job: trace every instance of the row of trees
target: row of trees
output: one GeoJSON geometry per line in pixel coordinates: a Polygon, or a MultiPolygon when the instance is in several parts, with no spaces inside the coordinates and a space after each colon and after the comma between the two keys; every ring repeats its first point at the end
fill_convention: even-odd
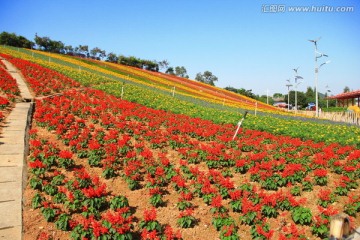
{"type": "MultiPolygon", "coordinates": [[[[30,41],[22,36],[18,36],[13,33],[2,32],[0,35],[0,44],[31,49],[36,47],[39,50],[55,53],[64,54],[86,58],[89,58],[111,62],[139,68],[157,72],[161,69],[163,69],[165,73],[185,78],[189,78],[186,68],[182,66],[171,67],[168,61],[166,60],[159,61],[142,59],[132,56],[118,55],[112,52],[106,54],[106,51],[97,47],[90,49],[88,45],[81,45],[74,47],[70,45],[66,45],[61,41],[53,40],[46,36],[42,37],[36,34],[35,35],[34,42],[30,41]]],[[[209,71],[205,71],[204,73],[198,73],[195,78],[195,80],[209,84],[214,86],[214,82],[219,79],[209,71]]]]}
{"type": "Polygon", "coordinates": [[[28,48],[30,49],[34,47],[35,43],[29,40],[22,36],[19,36],[14,33],[11,33],[4,32],[0,33],[0,44],[2,45],[6,45],[16,47],[24,48],[28,48]]]}
{"type": "Polygon", "coordinates": [[[89,58],[96,59],[100,60],[106,57],[106,51],[101,49],[97,47],[91,49],[90,50],[88,45],[81,45],[74,47],[70,45],[66,45],[62,42],[53,40],[48,37],[41,37],[36,34],[34,39],[37,47],[40,50],[48,52],[63,54],[89,58]]]}
{"type": "Polygon", "coordinates": [[[188,76],[186,68],[183,66],[176,66],[178,67],[173,68],[175,67],[168,67],[165,72],[165,73],[169,74],[174,75],[185,78],[189,78],[189,76],[188,76]]]}
{"type": "Polygon", "coordinates": [[[233,87],[229,86],[224,88],[226,89],[226,90],[234,92],[251,98],[259,100],[260,97],[259,96],[254,94],[251,89],[249,90],[247,90],[243,88],[237,89],[233,87]]]}
{"type": "MultiPolygon", "coordinates": [[[[249,89],[247,90],[243,88],[237,89],[233,87],[230,86],[223,88],[229,91],[231,91],[242,95],[257,100],[261,102],[268,103],[269,103],[271,106],[274,102],[273,98],[265,95],[257,95],[252,92],[252,89],[249,89]]],[[[282,94],[281,97],[282,98],[283,98],[282,94]]]]}

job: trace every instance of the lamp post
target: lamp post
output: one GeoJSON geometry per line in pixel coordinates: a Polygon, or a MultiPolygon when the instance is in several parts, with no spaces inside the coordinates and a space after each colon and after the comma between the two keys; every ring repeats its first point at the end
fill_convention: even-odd
{"type": "Polygon", "coordinates": [[[288,87],[288,112],[290,110],[289,107],[290,106],[289,101],[290,98],[289,93],[290,87],[293,86],[290,82],[290,79],[285,80],[289,83],[285,85],[288,87]]]}
{"type": "Polygon", "coordinates": [[[325,88],[328,90],[326,90],[327,98],[327,109],[328,107],[328,100],[329,102],[328,97],[329,97],[328,94],[332,91],[330,90],[328,85],[327,84],[325,88]]]}
{"type": "Polygon", "coordinates": [[[299,77],[297,70],[298,72],[299,67],[295,69],[293,69],[295,73],[294,77],[295,81],[295,111],[296,113],[298,108],[297,103],[297,87],[301,82],[298,83],[297,80],[299,79],[303,79],[300,75],[299,77]]]}
{"type": "Polygon", "coordinates": [[[330,60],[325,62],[321,64],[320,63],[319,69],[324,65],[330,63],[331,61],[330,60]]]}
{"type": "Polygon", "coordinates": [[[301,80],[299,83],[298,81],[295,85],[295,111],[296,113],[298,109],[297,100],[297,86],[303,82],[301,80]]]}
{"type": "Polygon", "coordinates": [[[317,51],[317,43],[321,38],[320,36],[318,39],[314,40],[309,40],[309,41],[314,43],[314,49],[315,67],[315,87],[316,107],[315,112],[316,110],[316,117],[319,117],[318,99],[318,86],[317,88],[318,82],[318,74],[319,68],[325,64],[329,62],[327,62],[322,64],[318,67],[317,59],[323,57],[329,57],[325,54],[321,53],[317,51]]]}
{"type": "MultiPolygon", "coordinates": [[[[326,64],[330,63],[332,61],[328,60],[330,61],[327,61],[321,64],[320,65],[318,69],[317,74],[318,74],[319,69],[326,64]]],[[[317,117],[319,117],[318,105],[317,107],[316,105],[316,109],[317,117]]],[[[317,90],[316,88],[316,97],[318,97],[317,90]]],[[[327,55],[322,55],[325,56],[327,57],[327,55]]],[[[328,106],[328,101],[327,104],[328,106]]]]}

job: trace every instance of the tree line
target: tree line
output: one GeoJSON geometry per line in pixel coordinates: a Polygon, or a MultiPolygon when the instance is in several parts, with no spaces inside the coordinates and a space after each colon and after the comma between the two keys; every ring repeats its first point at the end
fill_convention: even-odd
{"type": "MultiPolygon", "coordinates": [[[[108,53],[98,47],[90,49],[88,45],[80,45],[75,47],[65,44],[61,41],[53,40],[46,36],[41,37],[37,34],[35,34],[34,42],[29,40],[22,36],[19,36],[14,33],[2,32],[0,35],[0,44],[16,47],[32,49],[37,49],[43,51],[74,56],[99,60],[104,60],[108,62],[116,63],[134,67],[151,71],[158,72],[162,69],[165,73],[176,76],[185,78],[189,78],[186,68],[183,66],[172,67],[167,60],[160,61],[143,59],[131,56],[118,55],[112,52],[108,53]]],[[[197,73],[195,80],[215,86],[214,82],[217,81],[217,77],[213,75],[210,71],[206,71],[203,73],[197,73]]]]}
{"type": "Polygon", "coordinates": [[[30,49],[34,47],[35,43],[29,40],[22,36],[18,36],[14,33],[12,33],[2,32],[0,35],[0,44],[5,45],[11,46],[15,47],[26,48],[30,49]]]}

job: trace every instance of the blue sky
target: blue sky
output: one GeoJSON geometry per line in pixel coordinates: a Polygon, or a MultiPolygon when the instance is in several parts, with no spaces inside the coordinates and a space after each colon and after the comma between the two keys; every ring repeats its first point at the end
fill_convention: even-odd
{"type": "MultiPolygon", "coordinates": [[[[318,84],[319,92],[324,92],[327,84],[333,94],[341,93],[346,85],[352,90],[360,89],[360,3],[356,0],[309,0],[305,1],[289,0],[136,0],[129,1],[119,0],[15,0],[0,0],[0,31],[14,32],[33,41],[36,32],[40,36],[47,36],[54,40],[59,40],[74,47],[80,45],[89,45],[89,48],[98,47],[110,52],[152,60],[168,60],[171,66],[184,66],[193,80],[197,72],[208,70],[219,78],[215,86],[252,89],[255,94],[265,95],[268,89],[270,96],[274,93],[287,93],[286,79],[294,80],[293,68],[299,67],[298,73],[305,79],[298,87],[298,91],[305,91],[308,86],[314,87],[314,45],[307,40],[322,37],[318,44],[318,50],[328,54],[331,62],[320,69],[318,84]],[[319,6],[323,8],[313,8],[315,12],[290,12],[292,6],[305,7],[319,6]],[[336,12],[336,7],[353,7],[351,12],[336,12]],[[279,12],[268,12],[277,7],[279,12]],[[333,7],[333,12],[329,11],[326,7],[333,7]]],[[[328,60],[320,57],[319,63],[328,60]]]]}

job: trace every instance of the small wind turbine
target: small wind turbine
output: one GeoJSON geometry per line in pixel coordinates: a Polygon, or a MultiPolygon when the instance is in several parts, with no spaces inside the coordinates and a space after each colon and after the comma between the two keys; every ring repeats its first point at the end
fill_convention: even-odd
{"type": "Polygon", "coordinates": [[[316,50],[317,48],[317,42],[322,38],[320,37],[317,39],[313,40],[309,40],[309,41],[314,43],[316,50]]]}
{"type": "Polygon", "coordinates": [[[298,68],[294,69],[296,68],[292,69],[295,71],[296,75],[299,68],[298,66],[298,68]]]}

